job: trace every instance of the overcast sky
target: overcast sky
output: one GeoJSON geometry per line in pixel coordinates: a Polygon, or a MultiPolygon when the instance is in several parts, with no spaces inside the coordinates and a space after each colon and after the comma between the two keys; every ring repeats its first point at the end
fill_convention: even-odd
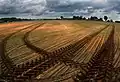
{"type": "Polygon", "coordinates": [[[120,0],[0,0],[0,17],[15,17],[32,18],[43,18],[60,17],[62,15],[66,17],[70,17],[74,15],[80,15],[88,17],[90,16],[94,16],[103,17],[105,15],[106,15],[114,20],[120,20],[120,0]]]}

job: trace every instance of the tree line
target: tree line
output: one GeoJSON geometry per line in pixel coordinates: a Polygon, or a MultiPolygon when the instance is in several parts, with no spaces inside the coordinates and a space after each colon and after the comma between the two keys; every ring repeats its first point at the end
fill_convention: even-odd
{"type": "MultiPolygon", "coordinates": [[[[66,18],[62,16],[59,17],[61,18],[51,19],[30,19],[18,18],[14,17],[8,18],[0,18],[0,23],[9,22],[22,21],[27,21],[40,20],[86,20],[99,21],[104,21],[105,20],[107,22],[113,22],[113,20],[112,19],[108,19],[108,16],[104,16],[103,18],[99,18],[96,16],[92,16],[88,18],[81,16],[74,16],[71,18],[66,18]]],[[[120,23],[120,21],[115,21],[116,23],[120,23]]]]}
{"type": "Polygon", "coordinates": [[[0,23],[9,22],[22,21],[32,21],[34,19],[25,19],[13,17],[9,18],[0,18],[0,23]]]}
{"type": "Polygon", "coordinates": [[[99,21],[103,21],[104,20],[108,22],[113,22],[112,18],[111,21],[110,19],[109,21],[107,16],[104,16],[104,18],[99,18],[95,16],[90,16],[92,17],[88,18],[81,16],[74,16],[71,18],[65,18],[62,16],[59,18],[62,20],[70,19],[68,20],[88,20],[99,21]]]}

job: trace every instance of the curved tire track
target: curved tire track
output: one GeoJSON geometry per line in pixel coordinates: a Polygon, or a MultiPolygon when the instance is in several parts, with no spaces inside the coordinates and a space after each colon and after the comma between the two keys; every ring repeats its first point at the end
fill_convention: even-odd
{"type": "MultiPolygon", "coordinates": [[[[37,73],[37,71],[38,73],[40,69],[45,71],[46,70],[48,69],[45,67],[49,67],[50,64],[55,63],[58,61],[61,60],[61,58],[60,54],[62,54],[66,51],[70,50],[71,48],[73,51],[73,47],[75,47],[75,51],[76,50],[81,47],[93,37],[100,33],[101,31],[108,27],[107,25],[106,27],[102,29],[97,32],[95,32],[95,33],[90,35],[79,41],[74,44],[70,44],[69,46],[59,49],[49,54],[50,56],[49,55],[50,58],[47,57],[45,61],[44,59],[44,62],[40,64],[36,65],[29,69],[25,71],[20,73],[21,74],[16,76],[18,77],[15,79],[19,80],[24,78],[25,79],[29,78],[24,76],[28,75],[29,76],[30,75],[31,76],[37,73]],[[78,44],[80,45],[76,48],[75,46],[79,45],[78,44]],[[53,61],[53,57],[56,59],[54,60],[53,61]],[[57,61],[56,60],[57,59],[57,61]]],[[[27,37],[28,37],[30,32],[35,29],[37,28],[35,28],[25,34],[24,38],[23,38],[25,42],[26,45],[33,50],[39,53],[43,54],[48,55],[48,52],[44,51],[44,50],[37,47],[31,44],[27,39],[27,37]]],[[[67,63],[66,62],[70,65],[71,65],[71,62],[76,68],[76,64],[78,67],[78,63],[76,63],[73,61],[71,61],[67,56],[66,58],[64,54],[65,59],[63,60],[62,58],[62,63],[63,62],[67,63]]],[[[76,51],[72,52],[73,53],[76,51]]],[[[30,65],[33,63],[29,64],[30,65]]]]}
{"type": "MultiPolygon", "coordinates": [[[[5,51],[5,48],[6,48],[6,43],[7,43],[7,41],[9,38],[15,34],[30,27],[30,26],[27,26],[26,28],[21,29],[11,34],[3,39],[2,42],[0,43],[0,49],[1,51],[0,51],[0,54],[1,54],[1,59],[2,59],[2,70],[3,72],[2,73],[3,75],[7,75],[9,72],[12,72],[13,69],[15,68],[15,66],[9,57],[9,56],[6,55],[5,53],[6,51],[5,51]]],[[[26,26],[26,25],[23,25],[19,27],[26,26]]],[[[33,26],[33,24],[31,23],[31,26],[33,26]]],[[[35,24],[35,23],[34,23],[35,24]]],[[[27,24],[28,25],[28,24],[27,24]]]]}

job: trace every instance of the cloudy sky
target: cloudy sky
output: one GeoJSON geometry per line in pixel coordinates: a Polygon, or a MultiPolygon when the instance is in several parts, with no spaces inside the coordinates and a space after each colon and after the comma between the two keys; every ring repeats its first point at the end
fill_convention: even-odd
{"type": "Polygon", "coordinates": [[[94,16],[103,17],[105,15],[107,15],[110,19],[112,18],[114,20],[120,20],[120,0],[0,0],[0,17],[14,17],[31,18],[49,18],[60,17],[62,15],[66,17],[70,17],[74,15],[80,15],[88,17],[90,16],[94,16]]]}

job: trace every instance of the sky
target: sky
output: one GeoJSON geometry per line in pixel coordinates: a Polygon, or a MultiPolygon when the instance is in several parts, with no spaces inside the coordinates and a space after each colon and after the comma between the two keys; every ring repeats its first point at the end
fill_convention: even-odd
{"type": "Polygon", "coordinates": [[[102,16],[106,15],[110,18],[108,19],[119,20],[120,20],[120,0],[0,0],[0,18],[5,17],[12,17],[29,18],[54,18],[62,16],[67,17],[72,17],[73,15],[89,17],[91,16],[104,17],[102,16]]]}

